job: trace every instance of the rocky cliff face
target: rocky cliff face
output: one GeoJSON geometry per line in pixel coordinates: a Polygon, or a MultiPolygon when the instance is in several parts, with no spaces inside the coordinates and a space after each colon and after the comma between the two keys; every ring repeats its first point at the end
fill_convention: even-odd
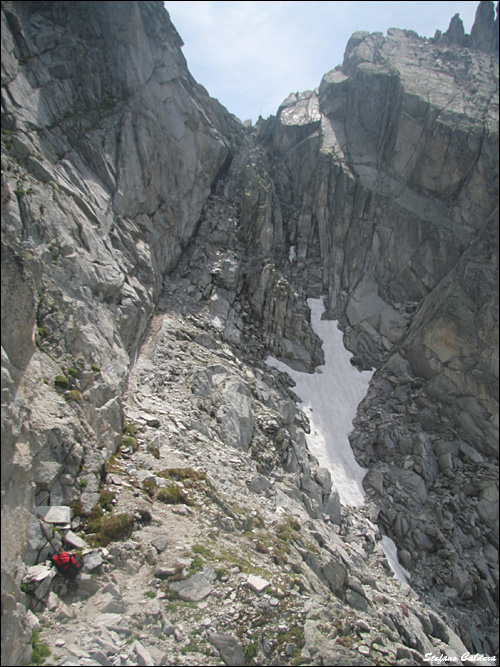
{"type": "MultiPolygon", "coordinates": [[[[347,45],[343,64],[326,74],[317,90],[289,95],[274,117],[246,129],[191,78],[180,49],[182,43],[161,2],[3,2],[2,7],[2,485],[2,595],[5,624],[2,664],[22,665],[29,660],[31,632],[26,621],[26,605],[40,613],[51,586],[23,585],[38,596],[20,592],[27,566],[42,563],[70,526],[52,532],[35,507],[75,505],[84,517],[102,502],[103,490],[133,483],[137,494],[118,497],[124,512],[149,503],[160,531],[181,529],[144,486],[148,471],[192,465],[208,476],[210,490],[194,489],[209,510],[199,537],[185,516],[186,548],[218,529],[217,558],[226,552],[235,530],[240,551],[261,545],[249,560],[276,578],[278,599],[288,601],[300,641],[273,641],[257,645],[260,659],[292,660],[297,645],[314,664],[383,659],[331,622],[340,615],[375,628],[378,589],[411,614],[384,615],[386,661],[415,659],[429,650],[460,651],[452,626],[471,651],[492,655],[499,647],[492,627],[498,604],[498,147],[498,42],[492,2],[481,2],[471,37],[456,16],[445,34],[426,41],[409,31],[391,30],[388,35],[355,33],[347,45]],[[307,298],[323,296],[328,317],[338,319],[357,367],[377,369],[369,392],[360,409],[350,441],[361,464],[368,468],[366,509],[340,508],[325,472],[306,450],[307,418],[296,409],[287,379],[262,364],[270,353],[297,369],[310,372],[324,360],[320,341],[311,328],[307,298]],[[411,589],[384,582],[379,530],[396,539],[404,565],[412,572],[411,589]],[[139,431],[139,453],[127,452],[123,439],[124,411],[139,431]],[[245,516],[221,498],[229,496],[245,505],[247,477],[255,513],[245,516]],[[111,482],[109,460],[119,448],[131,461],[111,482]],[[287,593],[293,570],[311,607],[287,593]],[[283,515],[300,517],[301,535],[276,520],[283,515]],[[260,517],[279,537],[258,535],[260,517]],[[288,566],[276,549],[288,545],[288,566]],[[302,614],[310,614],[306,644],[302,614]],[[254,530],[253,542],[245,543],[244,530],[254,530]]],[[[146,585],[148,574],[138,566],[141,551],[149,553],[145,567],[176,566],[175,550],[151,549],[151,535],[136,522],[132,575],[139,573],[136,588],[146,585]]],[[[233,628],[255,624],[244,612],[250,601],[235,596],[239,618],[218,618],[207,625],[207,637],[224,630],[239,645],[250,646],[233,628]]],[[[118,583],[127,558],[120,546],[96,566],[106,582],[118,583]]],[[[238,571],[219,583],[219,597],[243,590],[238,571]]],[[[227,664],[240,664],[221,639],[209,640],[227,664]]],[[[63,602],[52,598],[54,616],[64,618],[63,602]]],[[[131,664],[150,664],[137,646],[131,664]]],[[[261,599],[263,618],[276,604],[261,599]]],[[[73,515],[73,529],[85,525],[73,515]]]]}

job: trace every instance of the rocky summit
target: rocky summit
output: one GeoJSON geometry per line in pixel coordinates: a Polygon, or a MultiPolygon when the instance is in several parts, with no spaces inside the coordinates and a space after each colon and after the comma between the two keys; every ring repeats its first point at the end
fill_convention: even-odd
{"type": "Polygon", "coordinates": [[[162,2],[6,2],[2,7],[2,665],[308,665],[497,664],[498,644],[498,5],[480,1],[470,36],[456,14],[447,31],[427,40],[410,31],[356,32],[347,44],[343,63],[327,73],[316,90],[290,94],[272,118],[243,125],[192,78],[182,53],[182,42],[162,2]],[[321,373],[326,349],[311,320],[311,299],[323,299],[325,320],[337,320],[354,369],[373,373],[349,434],[350,446],[364,474],[364,503],[344,505],[329,470],[310,449],[316,434],[314,414],[304,408],[290,375],[267,358],[285,363],[295,373],[321,373]],[[73,581],[60,574],[48,557],[61,549],[80,554],[85,565],[73,581]]]}

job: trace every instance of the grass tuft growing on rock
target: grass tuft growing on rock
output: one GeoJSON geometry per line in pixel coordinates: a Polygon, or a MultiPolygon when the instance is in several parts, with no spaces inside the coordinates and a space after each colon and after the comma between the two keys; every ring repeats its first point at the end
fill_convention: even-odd
{"type": "Polygon", "coordinates": [[[295,665],[300,664],[301,658],[301,650],[305,643],[304,630],[301,625],[291,625],[285,633],[279,635],[277,639],[277,651],[282,652],[288,647],[286,645],[294,647],[294,651],[291,657],[291,664],[295,665]]]}
{"type": "Polygon", "coordinates": [[[123,428],[123,434],[134,437],[135,435],[135,428],[133,424],[129,422],[125,422],[125,424],[123,428]]]}
{"type": "Polygon", "coordinates": [[[203,480],[207,479],[206,473],[201,473],[188,466],[187,468],[168,468],[157,473],[158,476],[168,480],[181,481],[187,485],[203,480]]]}
{"type": "Polygon", "coordinates": [[[38,335],[42,338],[47,338],[49,334],[47,327],[39,325],[37,327],[37,331],[38,335]]]}
{"type": "Polygon", "coordinates": [[[81,501],[82,500],[78,500],[74,502],[69,504],[70,510],[71,508],[72,516],[73,518],[78,517],[86,517],[89,515],[83,509],[83,507],[81,501]]]}
{"type": "Polygon", "coordinates": [[[134,453],[138,448],[138,443],[135,437],[129,436],[125,436],[122,440],[122,444],[121,442],[122,447],[130,447],[134,453]]]}
{"type": "Polygon", "coordinates": [[[28,665],[43,665],[46,659],[51,655],[51,651],[45,643],[40,643],[39,639],[40,631],[33,631],[32,636],[32,657],[31,661],[28,665]]]}
{"type": "Polygon", "coordinates": [[[89,524],[89,527],[95,534],[91,541],[97,546],[107,546],[110,542],[118,540],[129,534],[133,527],[134,523],[134,517],[130,514],[118,514],[104,518],[99,516],[89,524]]]}
{"type": "Polygon", "coordinates": [[[74,389],[69,391],[65,394],[65,396],[66,400],[71,401],[77,402],[81,402],[83,400],[83,396],[81,392],[78,390],[74,389]]]}
{"type": "Polygon", "coordinates": [[[245,660],[246,664],[251,665],[253,665],[253,660],[256,656],[258,652],[258,645],[254,642],[250,642],[247,646],[245,650],[245,660]]]}
{"type": "Polygon", "coordinates": [[[57,375],[54,380],[54,383],[55,387],[66,391],[69,387],[69,382],[67,378],[65,376],[61,375],[57,375]]]}
{"type": "Polygon", "coordinates": [[[200,544],[194,544],[192,548],[192,551],[196,554],[198,554],[206,559],[211,560],[213,560],[215,557],[212,551],[205,546],[200,544]]]}
{"type": "Polygon", "coordinates": [[[148,452],[152,454],[154,458],[159,459],[160,457],[160,450],[158,446],[154,444],[150,443],[147,448],[148,452]]]}
{"type": "Polygon", "coordinates": [[[162,488],[157,492],[156,499],[167,504],[183,504],[191,506],[195,503],[187,491],[173,482],[162,488]]]}
{"type": "Polygon", "coordinates": [[[101,489],[99,493],[99,505],[104,509],[111,510],[113,507],[113,500],[115,500],[115,494],[111,491],[105,489],[101,489]]]}
{"type": "Polygon", "coordinates": [[[143,484],[143,488],[150,497],[152,498],[154,495],[156,487],[156,482],[154,478],[152,478],[144,480],[143,484]]]}

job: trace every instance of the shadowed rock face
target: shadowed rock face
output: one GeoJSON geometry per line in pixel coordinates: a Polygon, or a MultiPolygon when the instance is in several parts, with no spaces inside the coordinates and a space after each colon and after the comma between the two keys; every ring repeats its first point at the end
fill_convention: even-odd
{"type": "Polygon", "coordinates": [[[476,50],[434,46],[410,32],[390,30],[387,37],[357,32],[348,43],[343,65],[324,76],[318,91],[288,98],[273,121],[260,131],[281,158],[271,169],[282,206],[293,210],[283,235],[298,251],[294,266],[311,286],[327,294],[330,311],[357,331],[350,349],[374,361],[404,339],[414,309],[419,303],[424,311],[443,293],[443,282],[454,287],[454,297],[450,302],[442,298],[434,335],[420,315],[412,324],[410,342],[403,344],[415,374],[428,380],[430,394],[449,398],[458,421],[480,448],[498,452],[496,388],[498,358],[494,346],[498,314],[494,301],[498,259],[496,237],[490,222],[497,216],[498,81],[491,58],[476,50]],[[463,263],[484,238],[492,255],[477,262],[477,281],[464,280],[475,293],[471,299],[456,283],[457,262],[463,263]],[[436,336],[445,341],[448,352],[431,352],[436,336]],[[477,404],[472,420],[463,404],[477,404]],[[415,336],[426,337],[428,347],[418,347],[415,336]],[[447,375],[450,381],[438,382],[447,375]],[[483,344],[475,342],[484,335],[483,344]]]}
{"type": "MultiPolygon", "coordinates": [[[[161,2],[133,3],[13,3],[2,5],[2,123],[5,152],[2,156],[2,354],[6,353],[4,393],[7,421],[2,426],[2,453],[6,492],[4,510],[8,538],[3,552],[11,573],[15,554],[23,553],[27,525],[22,513],[31,509],[38,493],[50,495],[50,504],[70,503],[78,496],[74,485],[61,484],[61,474],[75,477],[83,464],[90,475],[82,500],[90,507],[95,504],[103,461],[98,445],[110,454],[119,443],[122,424],[121,398],[130,362],[159,294],[164,272],[173,269],[195,229],[204,203],[242,125],[192,80],[180,49],[182,43],[161,2]],[[86,400],[78,404],[53,395],[54,380],[62,371],[63,358],[79,372],[67,389],[82,392],[86,400]]],[[[16,632],[6,631],[10,664],[26,663],[26,644],[16,641],[16,632]]]]}
{"type": "MultiPolygon", "coordinates": [[[[256,373],[266,373],[261,360],[270,353],[301,371],[311,371],[323,361],[322,345],[311,328],[306,298],[324,296],[328,317],[339,319],[358,366],[378,368],[351,438],[355,453],[377,483],[367,490],[379,505],[381,524],[405,551],[421,590],[452,588],[469,604],[494,611],[494,594],[481,560],[485,546],[498,544],[493,471],[498,454],[498,115],[498,17],[491,2],[480,2],[470,37],[456,15],[446,33],[427,41],[408,31],[391,29],[386,36],[357,31],[347,44],[343,64],[325,75],[318,89],[290,95],[273,117],[247,129],[192,79],[181,51],[182,42],[161,2],[3,2],[2,7],[2,477],[3,498],[2,599],[7,610],[2,659],[7,665],[29,662],[29,641],[19,585],[25,567],[47,554],[45,538],[32,539],[34,506],[69,504],[78,500],[89,510],[97,503],[104,462],[120,445],[123,422],[122,398],[148,322],[157,306],[182,308],[182,300],[198,303],[208,330],[202,344],[227,356],[227,349],[256,373]],[[463,556],[463,570],[451,569],[443,554],[448,549],[463,556]]],[[[263,406],[288,415],[291,402],[276,405],[265,388],[236,367],[200,367],[191,380],[198,430],[210,414],[218,424],[221,441],[250,457],[266,447],[266,437],[279,438],[289,472],[308,476],[302,430],[287,416],[284,426],[258,413],[263,406]]],[[[314,498],[312,518],[321,516],[321,491],[314,498]]],[[[259,472],[271,473],[271,458],[262,455],[259,472]]],[[[466,629],[467,607],[455,623],[466,629]]]]}

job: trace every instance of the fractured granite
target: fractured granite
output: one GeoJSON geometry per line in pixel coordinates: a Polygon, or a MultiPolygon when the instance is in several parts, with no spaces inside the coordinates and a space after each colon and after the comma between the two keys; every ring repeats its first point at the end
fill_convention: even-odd
{"type": "Polygon", "coordinates": [[[347,45],[343,64],[326,74],[317,90],[291,94],[273,117],[252,127],[240,123],[192,79],[181,51],[182,42],[161,2],[6,3],[2,3],[2,576],[2,664],[28,664],[34,619],[25,612],[48,616],[64,637],[41,624],[61,664],[113,664],[118,646],[122,663],[167,664],[161,641],[180,659],[243,665],[242,653],[260,663],[366,664],[370,662],[421,661],[426,651],[496,653],[499,640],[491,621],[498,615],[498,82],[498,22],[491,2],[481,2],[470,37],[456,16],[445,34],[428,41],[409,31],[391,29],[387,35],[356,32],[347,45]],[[321,342],[312,330],[307,298],[323,296],[329,319],[338,318],[356,367],[376,370],[350,437],[358,462],[370,470],[366,479],[367,507],[356,512],[342,506],[327,474],[307,450],[305,435],[310,427],[288,375],[266,369],[261,361],[270,353],[301,372],[312,372],[324,362],[321,342]],[[134,518],[129,536],[84,554],[88,570],[73,588],[42,564],[54,548],[87,546],[88,514],[111,518],[123,510],[134,518]],[[403,563],[411,572],[411,585],[393,582],[380,546],[382,531],[397,541],[403,563]],[[169,506],[156,498],[160,488],[187,502],[169,506]],[[137,624],[146,630],[133,645],[125,643],[137,624]],[[255,567],[263,576],[255,591],[248,583],[255,567]],[[138,451],[127,437],[133,421],[138,451]],[[198,614],[177,613],[189,603],[198,614]]]}

